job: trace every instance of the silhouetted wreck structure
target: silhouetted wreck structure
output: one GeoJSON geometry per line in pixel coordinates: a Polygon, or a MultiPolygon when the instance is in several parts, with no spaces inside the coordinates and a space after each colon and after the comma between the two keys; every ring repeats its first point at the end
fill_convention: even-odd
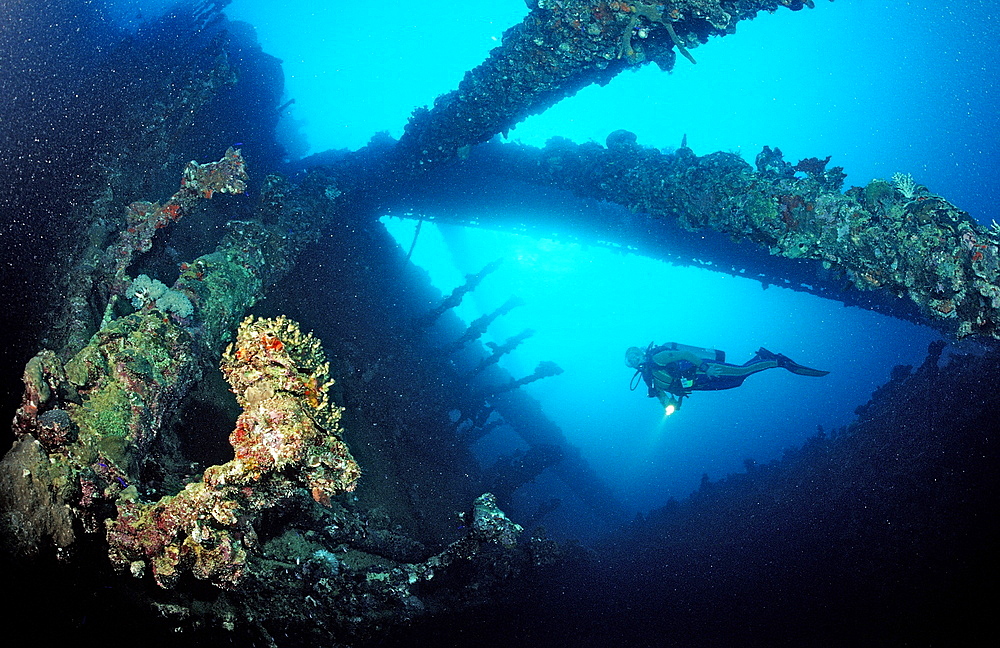
{"type": "MultiPolygon", "coordinates": [[[[650,216],[622,235],[623,215],[603,216],[596,210],[574,214],[574,228],[581,237],[638,246],[657,255],[737,273],[913,320],[920,319],[961,338],[975,333],[995,337],[1000,305],[1000,228],[984,228],[960,210],[904,174],[839,193],[845,175],[840,167],[826,168],[829,159],[808,158],[792,164],[782,159],[780,150],[764,147],[752,167],[736,155],[721,152],[699,157],[685,146],[667,154],[641,146],[632,133],[617,131],[609,135],[606,147],[554,139],[541,152],[524,147],[492,147],[471,162],[482,165],[466,178],[501,176],[560,189],[650,216]],[[721,236],[701,240],[677,234],[672,224],[691,230],[717,232],[735,241],[750,241],[755,251],[724,244],[721,236]],[[879,289],[879,295],[839,297],[847,286],[864,291],[879,289]],[[767,261],[765,253],[796,262],[767,261]]],[[[795,10],[814,3],[789,0],[779,2],[695,0],[662,4],[561,1],[541,1],[520,25],[510,29],[485,63],[466,74],[458,89],[437,99],[432,109],[416,111],[396,149],[404,168],[421,170],[470,157],[474,146],[505,132],[511,125],[592,83],[604,84],[622,70],[653,61],[666,71],[675,65],[675,52],[734,31],[737,22],[784,5],[795,10]]],[[[564,232],[565,222],[550,225],[564,232]]]]}
{"type": "Polygon", "coordinates": [[[779,150],[761,152],[755,168],[729,152],[697,156],[688,147],[664,152],[638,145],[631,134],[621,131],[609,135],[607,147],[555,139],[542,149],[494,142],[479,148],[470,158],[443,171],[431,171],[429,182],[403,198],[391,213],[404,217],[415,213],[442,222],[557,236],[759,281],[765,287],[780,286],[931,326],[959,339],[976,333],[993,338],[998,295],[996,291],[998,229],[981,226],[956,207],[900,174],[895,181],[876,180],[841,194],[842,169],[818,166],[808,174],[782,159],[779,150]],[[518,195],[517,210],[489,208],[500,195],[518,195]],[[549,214],[544,222],[527,220],[522,214],[542,210],[549,214]]]}
{"type": "Polygon", "coordinates": [[[475,281],[446,298],[436,292],[377,221],[385,212],[466,222],[463,200],[478,206],[478,227],[525,227],[782,285],[992,342],[1000,299],[1000,237],[905,175],[841,193],[842,171],[817,158],[792,164],[767,147],[751,165],[730,154],[651,150],[619,130],[603,146],[554,140],[542,150],[487,142],[533,112],[630,67],[653,61],[667,71],[691,49],[761,11],[814,6],[810,0],[684,0],[664,4],[541,0],[455,92],[416,112],[399,143],[380,138],[356,153],[331,154],[284,180],[272,131],[281,94],[280,67],[242,27],[224,20],[221,1],[183,5],[129,37],[104,27],[85,2],[71,2],[18,25],[26,37],[64,27],[42,67],[62,64],[86,48],[86,77],[56,76],[50,89],[62,103],[38,116],[19,103],[11,113],[24,130],[3,131],[4,210],[61,233],[50,259],[15,250],[9,302],[38,294],[6,357],[25,370],[11,449],[0,464],[4,569],[51,633],[99,632],[107,641],[181,633],[193,641],[412,645],[415,638],[498,645],[530,637],[534,646],[615,642],[636,629],[615,602],[651,618],[667,644],[692,645],[713,634],[774,646],[784,618],[766,612],[788,604],[806,620],[787,640],[802,646],[865,605],[873,627],[884,613],[915,625],[898,636],[945,636],[980,616],[969,595],[996,576],[994,508],[995,440],[990,436],[1000,364],[995,354],[953,358],[939,368],[940,345],[917,372],[902,367],[859,413],[859,422],[766,466],[754,465],[625,527],[590,553],[551,540],[533,525],[566,513],[581,526],[622,520],[619,505],[559,429],[518,386],[559,371],[544,363],[531,377],[510,377],[493,362],[529,333],[487,350],[478,344],[479,327],[464,325],[450,310],[475,281]],[[561,220],[534,224],[496,211],[484,221],[482,205],[512,186],[534,204],[550,205],[561,220]],[[566,489],[524,511],[503,511],[518,490],[548,470],[566,489]],[[482,467],[470,447],[480,436],[502,432],[519,437],[525,445],[482,467]],[[116,126],[103,136],[65,122],[72,113],[116,126]],[[259,140],[245,161],[232,142],[259,140]],[[815,590],[828,595],[825,609],[808,605],[815,590]],[[952,599],[942,608],[928,592],[941,590],[952,599]],[[873,580],[888,583],[880,594],[864,589],[873,580]],[[219,378],[220,361],[239,403],[219,378]],[[306,335],[285,313],[315,330],[306,335]]]}

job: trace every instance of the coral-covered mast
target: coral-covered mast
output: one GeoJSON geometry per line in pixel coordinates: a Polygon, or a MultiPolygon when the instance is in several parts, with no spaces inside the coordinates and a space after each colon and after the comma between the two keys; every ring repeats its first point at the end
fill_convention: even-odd
{"type": "Polygon", "coordinates": [[[418,108],[407,126],[398,146],[404,165],[416,170],[467,154],[469,147],[483,142],[591,84],[604,85],[623,70],[654,61],[662,70],[672,70],[676,58],[675,49],[693,62],[689,49],[707,41],[709,37],[734,33],[737,22],[753,18],[760,11],[774,11],[783,6],[795,10],[814,5],[811,0],[679,0],[661,3],[571,0],[540,0],[528,2],[532,9],[522,22],[504,33],[502,45],[492,51],[486,61],[467,73],[457,89],[436,99],[432,109],[418,108]]]}

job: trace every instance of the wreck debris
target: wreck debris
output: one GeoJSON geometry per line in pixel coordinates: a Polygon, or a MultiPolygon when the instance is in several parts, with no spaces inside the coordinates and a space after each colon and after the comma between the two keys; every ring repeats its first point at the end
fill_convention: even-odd
{"type": "Polygon", "coordinates": [[[331,524],[320,533],[292,528],[266,544],[268,557],[254,564],[254,569],[261,570],[260,587],[241,589],[255,615],[251,621],[262,634],[280,627],[296,632],[322,632],[321,636],[336,639],[338,645],[385,639],[386,631],[395,628],[405,631],[408,622],[434,613],[451,613],[478,608],[495,596],[507,594],[510,583],[520,580],[536,569],[562,561],[564,557],[558,545],[539,536],[521,540],[523,528],[509,519],[489,492],[476,498],[468,510],[458,515],[462,535],[435,553],[419,557],[387,559],[382,555],[399,551],[388,546],[400,540],[375,528],[375,520],[363,517],[362,528],[346,533],[341,524],[351,525],[350,516],[335,507],[325,521],[331,524]],[[386,542],[376,550],[372,535],[381,535],[386,542]],[[370,536],[357,540],[357,534],[370,536]]]}
{"type": "Polygon", "coordinates": [[[468,517],[464,518],[470,523],[470,532],[460,542],[481,544],[486,543],[497,543],[509,548],[517,545],[517,538],[523,530],[520,526],[514,523],[497,507],[495,495],[486,492],[474,501],[471,516],[471,521],[468,517]]]}
{"type": "Polygon", "coordinates": [[[518,538],[523,531],[522,527],[510,520],[507,516],[497,505],[497,498],[491,493],[484,493],[474,500],[471,510],[462,513],[458,516],[466,531],[460,538],[423,562],[404,566],[408,575],[407,582],[411,584],[421,580],[429,580],[435,576],[435,572],[444,568],[459,560],[472,560],[484,548],[492,545],[508,550],[514,549],[518,544],[518,538]]]}
{"type": "MultiPolygon", "coordinates": [[[[435,308],[415,321],[414,326],[418,329],[425,329],[433,324],[443,313],[460,305],[466,294],[476,289],[484,278],[495,271],[504,260],[499,258],[483,267],[479,272],[466,275],[464,283],[456,288],[435,308]]],[[[418,223],[418,229],[423,220],[418,223]]]]}
{"type": "Polygon", "coordinates": [[[160,587],[171,587],[186,570],[221,587],[234,587],[245,575],[248,552],[255,550],[253,522],[261,512],[297,495],[305,487],[317,502],[329,506],[331,497],[353,489],[361,472],[339,434],[340,410],[329,402],[327,391],[332,383],[319,341],[310,334],[303,334],[296,323],[284,318],[255,320],[251,315],[241,324],[236,340],[227,350],[221,367],[243,410],[229,439],[236,453],[233,461],[206,469],[202,480],[190,483],[179,493],[151,503],[143,502],[134,487],[125,490],[117,500],[118,517],[109,521],[107,534],[111,561],[121,569],[142,577],[148,565],[160,587]]]}
{"type": "Polygon", "coordinates": [[[510,298],[499,307],[492,312],[482,315],[471,323],[463,335],[453,342],[445,347],[444,351],[447,353],[453,353],[461,349],[468,343],[479,339],[485,332],[491,323],[498,318],[508,313],[515,308],[524,304],[523,300],[515,296],[510,298]]]}

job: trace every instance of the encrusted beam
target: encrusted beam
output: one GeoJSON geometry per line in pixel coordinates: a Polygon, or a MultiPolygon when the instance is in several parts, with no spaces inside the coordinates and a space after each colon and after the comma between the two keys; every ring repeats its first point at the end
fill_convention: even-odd
{"type": "Polygon", "coordinates": [[[568,190],[580,196],[618,204],[658,221],[677,222],[687,230],[710,230],[763,247],[773,256],[813,263],[816,280],[864,291],[882,291],[898,301],[912,302],[908,314],[915,304],[918,318],[958,339],[973,335],[1000,339],[1000,228],[982,226],[964,212],[904,174],[840,192],[845,175],[840,167],[827,168],[827,160],[808,158],[793,165],[783,160],[780,150],[765,147],[752,166],[737,155],[719,152],[699,157],[685,146],[668,153],[639,145],[632,133],[617,131],[609,136],[607,146],[553,140],[543,149],[506,145],[486,149],[483,162],[496,175],[505,171],[522,180],[568,190]]]}
{"type": "Polygon", "coordinates": [[[436,98],[433,107],[416,109],[397,148],[404,167],[419,169],[468,154],[469,148],[506,131],[530,115],[541,113],[553,104],[591,84],[605,85],[620,72],[652,61],[667,72],[675,66],[676,50],[693,62],[688,50],[708,41],[710,37],[734,33],[737,22],[754,18],[760,11],[774,12],[782,6],[795,10],[814,5],[810,0],[682,0],[660,3],[570,0],[533,0],[528,3],[531,8],[524,20],[504,33],[502,44],[491,52],[486,61],[466,74],[456,90],[436,98]]]}

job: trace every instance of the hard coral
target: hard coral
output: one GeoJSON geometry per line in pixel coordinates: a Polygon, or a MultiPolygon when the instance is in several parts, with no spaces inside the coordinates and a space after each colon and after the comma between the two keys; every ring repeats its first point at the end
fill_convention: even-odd
{"type": "Polygon", "coordinates": [[[108,539],[113,563],[140,576],[148,563],[159,586],[170,587],[184,571],[222,587],[235,587],[243,577],[248,553],[256,549],[252,523],[257,515],[285,499],[309,492],[316,501],[329,506],[331,497],[354,488],[361,471],[339,433],[340,409],[330,403],[326,392],[331,382],[320,342],[310,334],[303,334],[296,323],[283,317],[257,320],[250,316],[240,325],[236,342],[227,349],[221,367],[243,409],[230,439],[236,454],[231,462],[206,469],[202,481],[190,483],[178,494],[153,503],[142,503],[134,489],[128,489],[118,503],[118,518],[108,523],[108,539]]]}

